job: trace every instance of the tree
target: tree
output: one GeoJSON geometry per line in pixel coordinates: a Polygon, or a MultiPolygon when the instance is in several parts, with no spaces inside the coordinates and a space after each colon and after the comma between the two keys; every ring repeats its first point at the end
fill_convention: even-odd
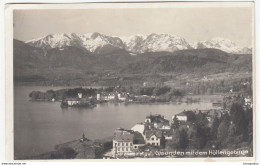
{"type": "Polygon", "coordinates": [[[180,125],[180,122],[176,116],[176,114],[174,117],[172,126],[174,130],[178,129],[180,125]]]}
{"type": "Polygon", "coordinates": [[[249,142],[251,142],[253,139],[253,111],[251,107],[249,110],[248,108],[245,112],[245,116],[248,124],[247,129],[246,137],[243,137],[249,142]]]}
{"type": "Polygon", "coordinates": [[[182,129],[180,131],[179,141],[179,145],[180,149],[184,149],[184,150],[188,147],[189,143],[188,136],[186,130],[182,129]]]}
{"type": "Polygon", "coordinates": [[[217,137],[218,141],[223,142],[228,136],[228,132],[230,124],[230,122],[228,118],[227,114],[223,116],[220,124],[219,125],[217,133],[217,137]]]}
{"type": "Polygon", "coordinates": [[[199,113],[196,115],[195,120],[196,125],[198,125],[202,127],[206,127],[208,124],[209,123],[207,117],[206,119],[206,114],[201,112],[200,110],[199,113]]]}
{"type": "Polygon", "coordinates": [[[56,95],[54,91],[53,90],[49,90],[47,91],[45,96],[46,100],[51,100],[51,99],[56,97],[56,95]]]}
{"type": "Polygon", "coordinates": [[[171,90],[171,88],[166,86],[165,87],[155,88],[154,87],[153,94],[154,95],[159,96],[165,94],[171,90]]]}
{"type": "Polygon", "coordinates": [[[30,96],[33,100],[40,99],[40,93],[42,92],[38,91],[33,91],[29,94],[29,98],[30,96]]]}
{"type": "Polygon", "coordinates": [[[196,120],[196,114],[192,111],[185,111],[185,113],[187,116],[187,121],[191,122],[195,122],[196,120]]]}
{"type": "Polygon", "coordinates": [[[215,116],[213,120],[213,122],[211,126],[211,138],[213,139],[217,139],[218,129],[220,122],[217,116],[215,116]]]}
{"type": "Polygon", "coordinates": [[[177,130],[174,130],[172,139],[170,143],[170,147],[173,149],[178,149],[180,145],[179,146],[180,133],[179,129],[175,129],[177,130]]]}
{"type": "Polygon", "coordinates": [[[197,138],[196,140],[198,145],[198,149],[200,149],[204,148],[210,138],[210,128],[207,127],[202,125],[197,125],[197,131],[196,136],[197,134],[197,138]]]}
{"type": "Polygon", "coordinates": [[[245,113],[242,106],[241,105],[237,103],[233,103],[230,110],[231,121],[232,121],[235,127],[236,133],[235,131],[235,135],[243,134],[243,136],[246,136],[248,123],[246,119],[245,113]]]}
{"type": "Polygon", "coordinates": [[[187,132],[189,140],[189,148],[193,149],[197,149],[198,148],[197,139],[197,129],[195,125],[191,125],[193,126],[190,126],[187,132]]]}

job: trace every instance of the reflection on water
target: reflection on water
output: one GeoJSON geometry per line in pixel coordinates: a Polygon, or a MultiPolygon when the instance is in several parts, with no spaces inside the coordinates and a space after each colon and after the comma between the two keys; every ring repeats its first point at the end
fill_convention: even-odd
{"type": "Polygon", "coordinates": [[[15,155],[28,155],[41,153],[52,150],[55,145],[80,138],[83,132],[84,132],[87,138],[96,139],[112,136],[114,129],[121,127],[130,129],[135,123],[143,122],[146,116],[150,114],[161,114],[165,116],[165,118],[170,120],[173,115],[184,110],[197,109],[205,110],[213,108],[211,102],[207,101],[202,101],[197,103],[189,104],[179,102],[163,104],[127,104],[121,103],[117,104],[107,103],[98,105],[94,108],[90,109],[77,109],[73,108],[61,109],[59,102],[51,103],[53,102],[34,102],[30,101],[28,96],[31,91],[36,90],[45,91],[51,89],[55,90],[63,88],[61,87],[34,87],[22,86],[14,88],[14,139],[15,155]]]}

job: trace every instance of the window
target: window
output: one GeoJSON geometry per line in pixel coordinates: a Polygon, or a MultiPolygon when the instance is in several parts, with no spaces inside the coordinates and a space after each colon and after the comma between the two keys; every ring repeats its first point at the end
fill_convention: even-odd
{"type": "Polygon", "coordinates": [[[120,146],[120,143],[118,143],[118,146],[120,146]]]}
{"type": "Polygon", "coordinates": [[[126,148],[126,151],[128,151],[128,148],[126,148]]]}
{"type": "Polygon", "coordinates": [[[128,146],[128,143],[126,143],[126,146],[128,146]]]}
{"type": "Polygon", "coordinates": [[[137,147],[138,146],[134,146],[135,150],[137,147]]]}
{"type": "Polygon", "coordinates": [[[122,151],[124,151],[124,148],[122,148],[122,151]]]}
{"type": "Polygon", "coordinates": [[[152,143],[152,145],[155,145],[155,143],[152,143]]]}
{"type": "Polygon", "coordinates": [[[132,143],[130,143],[130,146],[132,146],[132,143]]]}
{"type": "Polygon", "coordinates": [[[120,151],[120,148],[118,148],[118,151],[120,151]]]}
{"type": "Polygon", "coordinates": [[[123,141],[122,146],[124,146],[124,142],[123,141]]]}
{"type": "Polygon", "coordinates": [[[115,146],[117,146],[117,143],[115,143],[115,146]]]}
{"type": "Polygon", "coordinates": [[[154,140],[154,138],[150,138],[153,140],[154,140]]]}

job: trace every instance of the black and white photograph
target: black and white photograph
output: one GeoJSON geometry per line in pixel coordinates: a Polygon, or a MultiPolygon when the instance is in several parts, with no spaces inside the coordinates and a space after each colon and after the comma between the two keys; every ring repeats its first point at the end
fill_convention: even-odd
{"type": "Polygon", "coordinates": [[[155,159],[184,161],[188,158],[203,160],[240,159],[255,160],[255,147],[254,46],[254,2],[155,2],[153,3],[93,3],[56,5],[50,4],[13,4],[12,15],[12,34],[10,38],[11,48],[6,50],[10,56],[10,79],[12,101],[8,105],[13,108],[11,115],[12,122],[6,134],[13,136],[10,153],[14,160],[106,159],[155,159]]]}

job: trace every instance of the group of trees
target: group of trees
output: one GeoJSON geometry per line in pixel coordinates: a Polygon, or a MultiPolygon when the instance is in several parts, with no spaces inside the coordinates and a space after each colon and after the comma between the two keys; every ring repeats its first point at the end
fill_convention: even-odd
{"type": "Polygon", "coordinates": [[[170,144],[171,148],[184,150],[189,149],[198,149],[202,150],[222,148],[223,149],[235,149],[245,147],[252,147],[253,133],[253,113],[251,108],[244,110],[241,104],[233,103],[229,113],[223,113],[220,118],[216,114],[212,122],[208,121],[205,113],[196,113],[192,111],[186,111],[188,118],[187,123],[182,123],[175,117],[173,120],[172,128],[174,129],[174,134],[173,139],[170,144]],[[190,125],[187,129],[186,125],[190,125]]]}
{"type": "Polygon", "coordinates": [[[62,100],[66,98],[73,98],[78,97],[78,93],[82,93],[83,97],[95,96],[97,92],[102,91],[114,91],[114,87],[108,87],[103,89],[89,88],[85,88],[80,87],[80,88],[65,89],[55,90],[49,90],[45,92],[37,91],[32,91],[29,95],[29,97],[33,100],[44,100],[49,101],[53,98],[56,100],[62,100]]]}
{"type": "Polygon", "coordinates": [[[44,100],[49,101],[54,98],[56,98],[57,95],[56,94],[53,90],[49,90],[45,92],[37,91],[32,91],[29,95],[29,97],[33,100],[44,100]]]}
{"type": "MultiPolygon", "coordinates": [[[[222,146],[228,146],[232,148],[237,147],[243,147],[251,145],[253,138],[253,113],[252,108],[247,108],[245,111],[243,108],[240,104],[236,103],[232,104],[232,105],[230,109],[230,113],[226,114],[222,117],[217,130],[217,139],[221,145],[222,146]]],[[[216,122],[215,127],[218,126],[216,122]]]]}
{"type": "Polygon", "coordinates": [[[135,90],[134,92],[138,95],[156,96],[159,96],[166,95],[166,94],[170,96],[180,96],[180,97],[184,96],[185,92],[184,90],[177,89],[165,86],[163,87],[140,87],[136,89],[135,90]]]}
{"type": "Polygon", "coordinates": [[[245,103],[244,99],[245,99],[243,95],[239,94],[240,95],[232,96],[227,96],[223,98],[223,108],[227,110],[230,110],[232,105],[233,105],[233,103],[239,104],[239,105],[243,106],[245,103]]]}
{"type": "Polygon", "coordinates": [[[185,123],[179,121],[176,117],[173,119],[172,128],[174,129],[174,133],[173,140],[171,144],[173,149],[174,148],[180,149],[184,150],[188,148],[193,149],[203,149],[206,145],[210,135],[210,128],[209,126],[208,128],[209,122],[206,117],[206,114],[199,111],[199,113],[196,113],[192,111],[184,111],[187,116],[187,122],[185,123]]]}
{"type": "Polygon", "coordinates": [[[243,78],[239,79],[240,78],[236,79],[221,80],[211,81],[201,81],[194,83],[187,83],[190,85],[186,85],[185,89],[188,93],[192,93],[198,95],[206,94],[225,93],[229,92],[231,90],[234,92],[244,92],[250,94],[248,95],[252,95],[252,78],[243,78]]]}

